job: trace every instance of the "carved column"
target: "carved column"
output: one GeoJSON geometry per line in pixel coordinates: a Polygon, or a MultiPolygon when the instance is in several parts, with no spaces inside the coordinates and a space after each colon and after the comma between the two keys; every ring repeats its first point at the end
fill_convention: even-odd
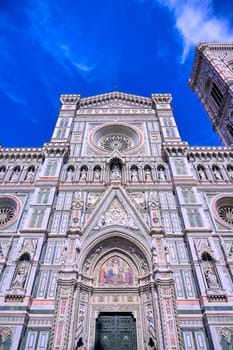
{"type": "Polygon", "coordinates": [[[63,254],[63,262],[58,280],[57,287],[55,310],[54,316],[54,320],[51,332],[50,342],[49,346],[49,350],[67,350],[73,348],[69,344],[74,342],[74,334],[72,339],[70,339],[71,335],[70,333],[72,324],[72,320],[73,302],[77,284],[77,271],[76,267],[77,261],[77,253],[79,250],[79,244],[76,242],[80,239],[77,236],[77,232],[70,230],[68,233],[67,242],[63,254]]]}
{"type": "Polygon", "coordinates": [[[150,234],[152,238],[151,247],[152,253],[153,275],[155,287],[155,293],[157,294],[158,302],[160,324],[160,328],[157,333],[162,335],[159,340],[158,349],[161,350],[165,349],[168,350],[182,350],[182,342],[181,331],[179,325],[175,294],[175,284],[170,266],[166,243],[162,227],[152,227],[150,234]]]}

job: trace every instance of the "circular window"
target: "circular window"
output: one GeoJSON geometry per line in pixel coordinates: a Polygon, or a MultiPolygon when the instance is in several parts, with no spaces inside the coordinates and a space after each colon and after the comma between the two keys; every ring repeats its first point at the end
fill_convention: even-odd
{"type": "Polygon", "coordinates": [[[233,224],[233,195],[231,195],[227,194],[223,195],[222,194],[217,196],[213,199],[212,205],[213,211],[217,220],[222,224],[225,226],[230,227],[232,228],[233,224]]]}
{"type": "Polygon", "coordinates": [[[118,123],[120,124],[111,124],[98,127],[93,130],[90,135],[90,141],[91,145],[100,150],[104,152],[109,152],[117,151],[122,153],[131,151],[141,146],[142,140],[142,135],[140,131],[134,127],[127,125],[118,123]]]}
{"type": "Polygon", "coordinates": [[[20,208],[20,202],[17,197],[13,196],[0,196],[0,227],[1,229],[6,227],[12,224],[17,218],[18,213],[20,208]]]}
{"type": "Polygon", "coordinates": [[[227,206],[222,206],[217,209],[218,210],[218,214],[221,219],[228,223],[232,225],[233,223],[233,205],[227,206]]]}
{"type": "Polygon", "coordinates": [[[103,149],[103,150],[110,151],[118,150],[119,151],[126,151],[132,148],[134,144],[133,141],[133,140],[126,136],[122,135],[110,135],[104,137],[99,140],[99,147],[103,149]]]}

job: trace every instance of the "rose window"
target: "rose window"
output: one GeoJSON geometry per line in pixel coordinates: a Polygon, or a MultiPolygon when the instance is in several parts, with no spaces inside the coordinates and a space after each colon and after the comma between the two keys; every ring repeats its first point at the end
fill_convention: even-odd
{"type": "Polygon", "coordinates": [[[104,137],[99,140],[99,147],[106,151],[110,151],[110,152],[115,150],[122,151],[126,151],[133,147],[134,143],[132,139],[126,136],[122,135],[110,135],[105,137],[104,137]]]}
{"type": "Polygon", "coordinates": [[[233,224],[233,206],[221,206],[223,207],[219,207],[217,211],[218,211],[218,213],[219,217],[227,223],[229,224],[233,224]]]}
{"type": "Polygon", "coordinates": [[[18,198],[14,196],[9,196],[5,195],[7,196],[0,196],[0,227],[1,229],[6,227],[14,223],[18,216],[18,213],[20,209],[20,202],[18,198]]]}
{"type": "Polygon", "coordinates": [[[143,139],[143,135],[141,131],[133,125],[118,123],[115,124],[101,125],[93,129],[89,135],[89,141],[92,147],[101,152],[111,153],[115,151],[122,153],[132,152],[137,151],[142,144],[143,139]]]}
{"type": "Polygon", "coordinates": [[[215,217],[218,222],[227,227],[232,228],[233,222],[233,195],[232,195],[228,193],[226,194],[220,194],[216,196],[212,199],[211,206],[215,217]]]}
{"type": "Polygon", "coordinates": [[[6,224],[8,222],[14,217],[14,210],[11,208],[4,207],[0,208],[0,225],[6,224]]]}

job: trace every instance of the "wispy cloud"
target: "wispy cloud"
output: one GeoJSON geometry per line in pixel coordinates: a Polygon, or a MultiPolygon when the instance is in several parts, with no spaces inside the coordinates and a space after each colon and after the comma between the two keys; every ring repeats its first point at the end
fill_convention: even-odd
{"type": "Polygon", "coordinates": [[[184,62],[191,47],[201,41],[218,42],[229,41],[233,41],[233,30],[231,24],[225,19],[218,17],[218,15],[213,12],[213,0],[207,0],[201,1],[199,0],[154,0],[162,6],[166,6],[175,18],[175,27],[179,32],[181,36],[183,45],[183,51],[181,59],[181,63],[184,62]]]}
{"type": "Polygon", "coordinates": [[[17,91],[16,91],[15,87],[9,84],[3,82],[0,84],[0,88],[5,95],[13,102],[17,104],[23,105],[27,105],[26,101],[22,98],[18,96],[21,94],[17,91]]]}
{"type": "MultiPolygon", "coordinates": [[[[77,27],[71,34],[69,31],[69,26],[67,22],[67,28],[58,23],[54,22],[53,17],[55,9],[50,7],[52,7],[52,3],[43,0],[37,1],[32,6],[30,1],[25,9],[30,25],[30,34],[53,59],[66,70],[70,70],[70,65],[74,67],[83,78],[87,78],[87,71],[89,72],[95,68],[95,64],[91,62],[92,58],[91,56],[85,58],[82,54],[82,42],[78,39],[79,35],[77,27]]],[[[59,10],[56,3],[56,11],[59,10]]]]}

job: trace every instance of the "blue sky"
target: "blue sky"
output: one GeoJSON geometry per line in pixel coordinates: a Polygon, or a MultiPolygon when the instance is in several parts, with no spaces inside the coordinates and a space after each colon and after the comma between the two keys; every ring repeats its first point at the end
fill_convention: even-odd
{"type": "Polygon", "coordinates": [[[50,140],[60,107],[59,96],[64,93],[77,93],[84,97],[116,90],[149,97],[153,93],[172,93],[174,114],[183,140],[188,141],[190,145],[216,145],[220,144],[196,96],[188,86],[193,60],[195,44],[201,41],[233,41],[233,0],[215,1],[209,0],[92,0],[0,0],[0,95],[1,115],[0,144],[4,147],[39,147],[50,140]]]}

